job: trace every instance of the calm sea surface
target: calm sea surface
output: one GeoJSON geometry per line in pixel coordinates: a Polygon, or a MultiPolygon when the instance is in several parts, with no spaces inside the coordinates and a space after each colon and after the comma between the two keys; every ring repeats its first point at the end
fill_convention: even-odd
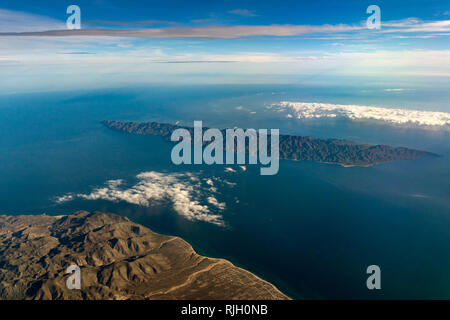
{"type": "Polygon", "coordinates": [[[317,120],[308,122],[283,118],[266,108],[270,104],[285,100],[399,107],[450,112],[442,101],[429,99],[427,105],[411,92],[400,97],[352,88],[309,88],[286,86],[152,87],[144,88],[0,96],[0,214],[64,214],[79,210],[115,212],[147,226],[157,232],[180,236],[190,242],[200,254],[225,258],[273,283],[292,298],[450,298],[450,133],[434,130],[410,129],[341,120],[317,120]],[[204,125],[209,127],[280,128],[281,133],[352,139],[356,141],[418,148],[439,153],[441,158],[389,163],[367,168],[344,168],[339,166],[304,162],[281,161],[278,176],[259,176],[259,166],[247,166],[247,171],[226,172],[223,166],[174,166],[170,161],[171,145],[158,137],[129,135],[106,129],[99,122],[104,119],[119,120],[174,122],[192,126],[193,120],[203,120],[204,125]],[[222,213],[226,228],[199,221],[189,221],[175,212],[170,205],[157,204],[145,207],[123,202],[76,199],[59,205],[54,198],[70,193],[88,193],[112,179],[122,179],[132,184],[140,172],[154,171],[166,174],[174,172],[193,172],[204,179],[212,177],[229,183],[218,185],[217,198],[227,206],[222,213]],[[382,274],[382,290],[375,292],[366,289],[366,267],[373,264],[380,265],[382,274]]]}

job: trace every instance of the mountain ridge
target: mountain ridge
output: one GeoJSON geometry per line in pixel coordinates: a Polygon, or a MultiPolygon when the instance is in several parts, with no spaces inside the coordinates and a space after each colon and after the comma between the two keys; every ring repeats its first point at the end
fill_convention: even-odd
{"type": "Polygon", "coordinates": [[[137,300],[227,300],[231,299],[248,300],[290,299],[273,285],[246,270],[237,267],[227,260],[199,256],[188,243],[179,237],[158,234],[143,226],[132,222],[126,217],[108,213],[79,211],[73,214],[64,216],[31,215],[23,216],[0,216],[0,299],[50,300],[54,299],[69,300],[85,299],[89,300],[110,299],[124,300],[128,299],[137,300]],[[65,284],[69,275],[65,272],[70,265],[80,266],[81,282],[81,290],[69,290],[65,284]]]}
{"type": "MultiPolygon", "coordinates": [[[[437,154],[430,152],[403,147],[394,147],[387,145],[375,145],[364,143],[360,143],[348,140],[340,139],[325,139],[309,137],[279,134],[279,145],[280,159],[286,160],[305,161],[311,161],[330,164],[338,164],[344,166],[368,166],[388,162],[402,160],[411,160],[430,157],[440,157],[437,154]]],[[[169,141],[172,132],[177,129],[187,129],[193,136],[193,128],[157,122],[125,122],[119,121],[105,120],[101,123],[112,130],[124,132],[131,134],[150,135],[160,136],[169,141]]],[[[202,130],[208,130],[205,126],[202,130]]]]}

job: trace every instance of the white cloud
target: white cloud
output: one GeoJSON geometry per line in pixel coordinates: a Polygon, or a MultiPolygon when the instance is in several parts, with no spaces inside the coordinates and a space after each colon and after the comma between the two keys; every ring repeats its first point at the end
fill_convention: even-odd
{"type": "Polygon", "coordinates": [[[226,204],[217,200],[213,181],[210,179],[204,179],[192,173],[163,173],[153,171],[149,172],[144,172],[137,175],[138,182],[134,185],[130,187],[124,187],[124,180],[111,180],[106,182],[106,186],[94,189],[91,193],[85,194],[67,194],[57,198],[56,203],[62,203],[76,199],[95,200],[104,200],[116,202],[122,201],[141,206],[148,207],[155,204],[171,203],[175,211],[187,219],[193,221],[202,221],[211,223],[220,226],[225,226],[222,215],[218,214],[217,211],[222,211],[226,208],[226,204]],[[206,202],[215,207],[214,210],[203,202],[206,202]]]}
{"type": "MultiPolygon", "coordinates": [[[[136,25],[143,25],[155,23],[162,23],[176,25],[178,22],[149,20],[145,21],[96,21],[100,23],[134,27],[129,29],[123,28],[83,28],[79,30],[68,30],[64,21],[34,14],[4,9],[0,9],[0,34],[17,37],[22,36],[55,37],[75,37],[79,36],[96,37],[100,36],[115,37],[154,38],[193,38],[216,39],[228,39],[261,36],[287,37],[308,34],[330,34],[337,33],[339,38],[343,37],[342,33],[356,33],[364,38],[368,35],[365,21],[354,24],[346,24],[298,25],[287,24],[255,25],[214,26],[198,27],[188,27],[184,26],[156,28],[135,28],[136,25]]],[[[377,31],[377,34],[411,33],[450,32],[450,20],[439,20],[425,21],[415,18],[407,18],[402,20],[392,21],[383,21],[381,30],[377,31]]],[[[232,14],[247,17],[257,16],[254,11],[240,8],[228,12],[232,14]]]]}
{"type": "MultiPolygon", "coordinates": [[[[448,20],[425,22],[414,18],[397,21],[385,21],[380,31],[367,30],[365,23],[329,25],[255,25],[153,28],[141,29],[95,29],[66,30],[64,23],[50,18],[14,11],[0,9],[0,63],[2,70],[0,81],[0,92],[31,92],[85,88],[94,88],[153,83],[187,83],[208,81],[214,83],[289,83],[298,81],[290,75],[314,76],[319,74],[354,76],[378,76],[388,78],[392,76],[429,76],[450,77],[450,52],[444,44],[441,49],[411,50],[379,50],[380,46],[369,46],[365,41],[376,41],[382,38],[443,37],[447,40],[450,32],[427,32],[439,28],[448,29],[448,20]],[[155,41],[138,41],[134,38],[207,38],[232,39],[259,36],[290,37],[303,38],[326,39],[337,38],[359,40],[331,49],[312,50],[277,47],[257,49],[243,46],[236,50],[219,51],[215,46],[213,51],[205,45],[205,49],[191,49],[187,46],[177,50],[161,43],[162,48],[154,48],[155,41]],[[425,30],[417,33],[408,32],[412,28],[425,30]],[[37,33],[31,31],[53,30],[57,31],[37,33]],[[31,32],[19,35],[13,32],[31,32]],[[214,75],[205,79],[204,75],[214,75]]],[[[242,111],[254,112],[238,107],[242,111]]]]}
{"type": "Polygon", "coordinates": [[[330,118],[342,117],[354,120],[374,120],[397,124],[411,124],[423,126],[427,126],[442,127],[450,129],[450,113],[429,111],[412,110],[392,108],[385,108],[369,106],[351,105],[342,105],[321,103],[301,102],[290,102],[284,101],[270,106],[279,112],[286,113],[288,118],[293,116],[299,119],[330,118]]]}
{"type": "Polygon", "coordinates": [[[410,91],[414,89],[397,88],[387,88],[389,89],[384,89],[384,91],[389,92],[399,92],[410,91]]]}
{"type": "Polygon", "coordinates": [[[236,15],[247,17],[254,17],[258,15],[254,13],[255,12],[247,9],[233,9],[235,10],[230,10],[229,13],[236,15]]]}
{"type": "Polygon", "coordinates": [[[67,28],[65,22],[43,16],[22,12],[10,10],[2,9],[0,7],[0,33],[13,32],[40,32],[50,30],[63,30],[67,28]]]}
{"type": "Polygon", "coordinates": [[[382,33],[389,33],[402,32],[406,33],[419,32],[446,32],[450,31],[450,20],[428,21],[424,21],[414,18],[403,19],[405,20],[393,21],[389,21],[382,23],[382,29],[382,33]],[[383,30],[383,29],[387,27],[389,28],[383,30]]]}
{"type": "MultiPolygon", "coordinates": [[[[289,37],[302,35],[327,34],[339,34],[337,39],[344,39],[343,33],[351,33],[358,36],[367,37],[367,28],[365,23],[351,24],[296,25],[286,24],[258,25],[215,26],[197,27],[176,27],[128,29],[108,28],[97,29],[83,28],[79,30],[67,30],[64,23],[52,19],[14,11],[3,10],[3,16],[7,16],[10,11],[13,17],[0,24],[0,35],[9,36],[66,37],[97,37],[101,36],[116,37],[179,39],[183,38],[213,39],[230,39],[265,36],[282,37],[289,37]]],[[[383,22],[381,30],[375,32],[380,35],[389,34],[434,33],[434,37],[442,35],[446,37],[446,33],[450,31],[450,20],[424,21],[413,18],[410,18],[398,21],[389,21],[383,22]]]]}
{"type": "MultiPolygon", "coordinates": [[[[365,52],[360,51],[344,52],[317,52],[311,53],[299,51],[281,52],[237,52],[233,54],[197,53],[186,52],[173,54],[159,48],[155,49],[147,46],[134,47],[133,49],[104,51],[99,52],[100,48],[89,42],[78,45],[70,40],[80,40],[76,38],[67,38],[48,42],[34,38],[0,38],[1,60],[6,63],[40,67],[44,65],[51,65],[71,67],[76,65],[75,73],[85,67],[91,70],[94,65],[98,73],[105,69],[109,72],[139,71],[150,70],[154,73],[160,72],[166,74],[171,73],[212,72],[262,74],[288,74],[328,72],[347,74],[386,74],[393,73],[397,75],[429,75],[446,76],[450,75],[450,50],[397,50],[393,51],[381,50],[365,52]],[[88,52],[97,54],[66,54],[74,52],[88,52]]],[[[237,106],[235,110],[244,110],[243,106],[237,106]]]]}
{"type": "Polygon", "coordinates": [[[236,183],[224,180],[223,183],[228,185],[228,186],[232,188],[236,186],[238,184],[236,183]]]}
{"type": "Polygon", "coordinates": [[[231,39],[244,37],[265,36],[278,36],[282,37],[316,33],[327,33],[346,32],[360,30],[366,28],[362,25],[355,26],[342,24],[338,25],[263,25],[255,26],[249,25],[227,26],[201,27],[177,27],[159,28],[137,29],[91,29],[69,30],[28,31],[17,34],[5,33],[4,36],[44,36],[53,37],[76,36],[97,36],[120,37],[149,38],[177,39],[184,38],[215,39],[231,39]]]}
{"type": "MultiPolygon", "coordinates": [[[[45,28],[45,23],[40,21],[33,27],[24,28],[17,23],[7,28],[0,30],[0,35],[9,36],[65,37],[68,36],[72,37],[83,36],[95,37],[99,36],[118,37],[151,38],[178,39],[183,38],[216,39],[230,39],[246,37],[263,36],[294,36],[303,34],[348,32],[352,31],[363,30],[367,27],[363,24],[353,25],[340,24],[336,25],[292,25],[288,24],[282,25],[246,25],[224,26],[190,27],[177,27],[129,29],[115,29],[109,28],[95,29],[83,28],[79,30],[69,30],[58,24],[53,27],[45,28]]],[[[46,25],[52,26],[50,23],[46,25]]]]}
{"type": "Polygon", "coordinates": [[[214,197],[211,196],[207,198],[207,201],[211,204],[218,208],[218,209],[223,210],[226,208],[226,204],[224,202],[220,202],[214,197]]]}
{"type": "Polygon", "coordinates": [[[60,203],[60,204],[66,202],[74,200],[74,198],[75,198],[73,194],[68,194],[66,195],[61,196],[57,197],[56,196],[55,202],[60,203]]]}

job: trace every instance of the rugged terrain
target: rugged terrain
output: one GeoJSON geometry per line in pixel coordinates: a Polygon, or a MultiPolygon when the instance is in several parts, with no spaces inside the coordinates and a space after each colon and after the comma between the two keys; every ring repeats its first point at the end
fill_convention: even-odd
{"type": "MultiPolygon", "coordinates": [[[[279,149],[280,159],[303,161],[313,161],[317,162],[339,164],[345,166],[367,166],[387,162],[401,160],[411,160],[428,157],[438,157],[434,153],[402,147],[396,147],[385,145],[374,145],[354,142],[346,140],[332,139],[321,139],[309,137],[286,135],[279,134],[279,149]]],[[[111,129],[133,134],[150,135],[162,136],[165,140],[170,141],[170,137],[173,131],[179,128],[187,129],[193,137],[193,128],[155,122],[150,122],[144,123],[112,121],[107,120],[102,122],[105,126],[111,129]]],[[[204,127],[203,130],[209,129],[204,127]]]]}
{"type": "Polygon", "coordinates": [[[71,215],[54,217],[45,215],[33,216],[0,216],[0,299],[289,299],[271,284],[240,268],[223,259],[214,259],[198,255],[188,243],[177,237],[160,235],[117,214],[78,212],[71,215]],[[67,275],[65,270],[74,263],[81,268],[81,290],[69,290],[66,286],[67,275]]]}

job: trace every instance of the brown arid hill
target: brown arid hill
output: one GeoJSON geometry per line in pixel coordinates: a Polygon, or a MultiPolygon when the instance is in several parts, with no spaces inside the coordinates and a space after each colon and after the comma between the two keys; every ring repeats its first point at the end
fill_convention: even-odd
{"type": "Polygon", "coordinates": [[[0,216],[0,299],[203,299],[259,299],[263,300],[280,299],[290,299],[274,286],[249,272],[235,266],[227,260],[204,257],[197,254],[187,242],[177,237],[158,234],[121,216],[99,212],[91,213],[81,211],[67,216],[0,216]],[[81,290],[69,290],[66,286],[67,275],[65,270],[74,263],[81,268],[81,290]]]}

